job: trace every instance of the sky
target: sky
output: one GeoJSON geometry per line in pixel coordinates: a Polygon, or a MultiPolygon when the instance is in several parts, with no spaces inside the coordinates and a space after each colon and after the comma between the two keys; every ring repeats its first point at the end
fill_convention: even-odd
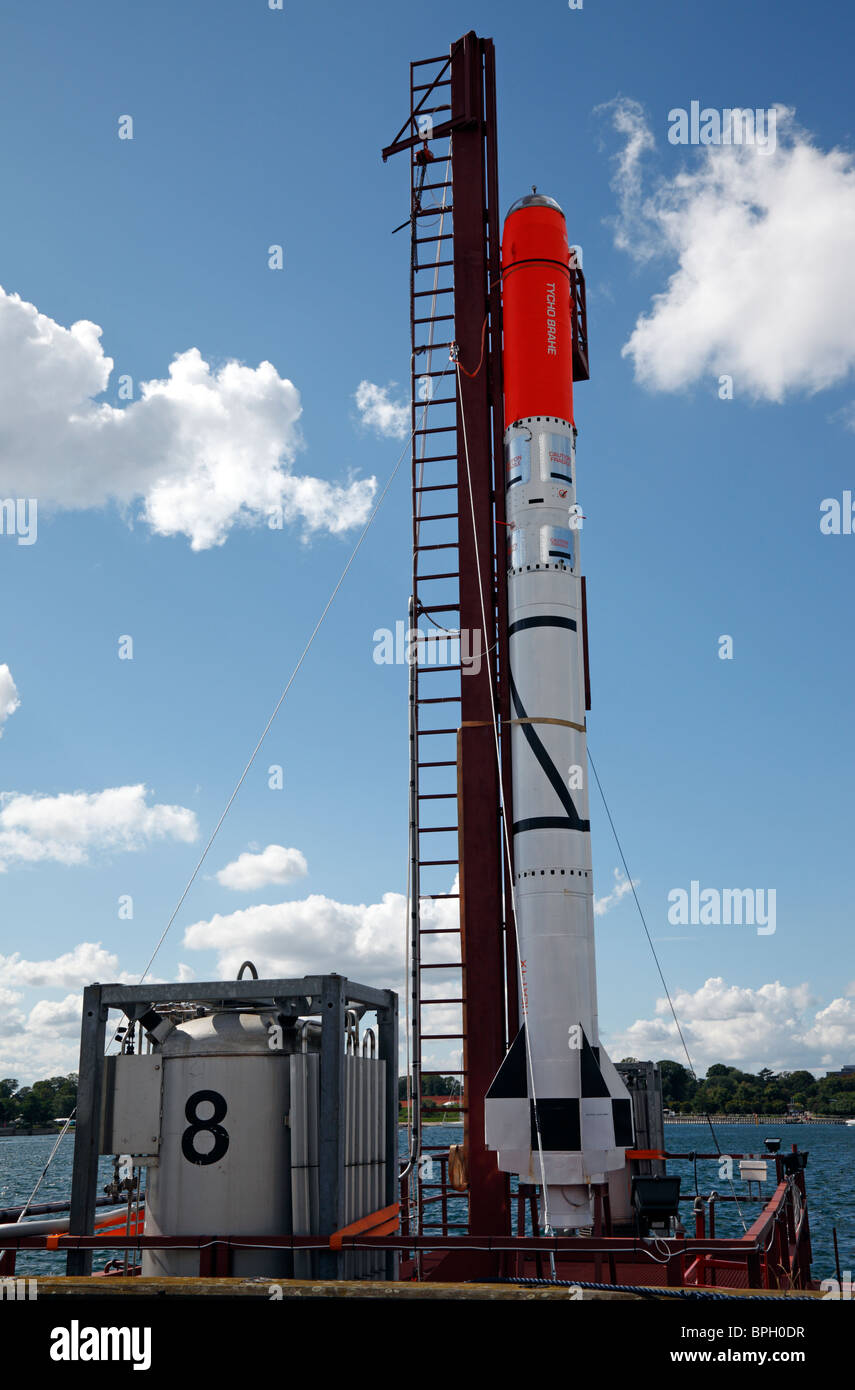
{"type": "MultiPolygon", "coordinates": [[[[269,5],[267,0],[46,3],[6,10],[0,22],[0,516],[0,1074],[26,1082],[76,1068],[81,988],[90,981],[138,980],[402,450],[409,364],[408,273],[406,161],[379,158],[407,117],[409,60],[441,54],[469,28],[496,40],[501,202],[506,209],[533,184],[562,203],[587,279],[591,378],[575,392],[593,690],[588,741],[694,1065],[827,1069],[855,1061],[851,694],[855,681],[851,621],[855,541],[847,522],[855,480],[855,172],[851,102],[852,9],[829,0],[687,6],[680,0],[547,0],[488,3],[269,5]],[[679,116],[700,109],[774,112],[762,144],[677,143],[679,116]],[[695,894],[753,889],[766,924],[719,924],[690,909],[695,894]]],[[[159,980],[230,978],[248,955],[265,975],[337,971],[369,984],[403,987],[407,838],[407,667],[375,662],[376,632],[406,618],[410,554],[408,466],[403,464],[150,971],[159,980]]],[[[613,1057],[684,1058],[601,801],[591,798],[601,1030],[613,1057]]]]}

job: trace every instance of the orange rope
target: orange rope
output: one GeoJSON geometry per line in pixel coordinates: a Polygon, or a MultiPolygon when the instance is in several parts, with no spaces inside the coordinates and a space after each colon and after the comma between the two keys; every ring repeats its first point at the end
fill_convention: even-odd
{"type": "Polygon", "coordinates": [[[462,363],[458,363],[460,369],[468,378],[473,379],[479,374],[484,361],[485,345],[486,329],[489,316],[485,316],[484,322],[482,327],[481,342],[481,354],[478,366],[473,373],[466,370],[462,363]]]}

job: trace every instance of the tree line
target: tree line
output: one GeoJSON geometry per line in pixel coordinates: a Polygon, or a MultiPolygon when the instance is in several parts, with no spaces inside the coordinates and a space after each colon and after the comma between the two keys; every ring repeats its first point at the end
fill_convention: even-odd
{"type": "Polygon", "coordinates": [[[766,1067],[755,1075],[720,1063],[709,1066],[705,1078],[697,1079],[680,1062],[663,1060],[658,1063],[661,1072],[664,1105],[679,1113],[786,1114],[789,1106],[823,1115],[855,1116],[855,1074],[844,1076],[827,1075],[817,1080],[808,1070],[774,1072],[766,1067]]]}
{"type": "Polygon", "coordinates": [[[19,1086],[17,1079],[9,1078],[0,1080],[0,1125],[7,1126],[17,1124],[37,1126],[50,1124],[56,1118],[70,1116],[77,1103],[77,1073],[33,1082],[32,1086],[19,1086]]]}
{"type": "MultiPolygon", "coordinates": [[[[459,1079],[453,1076],[432,1076],[422,1076],[421,1092],[423,1097],[437,1097],[441,1096],[450,1097],[459,1095],[460,1089],[459,1079]]],[[[407,1094],[407,1076],[399,1077],[398,1089],[399,1101],[405,1102],[407,1094]]]]}

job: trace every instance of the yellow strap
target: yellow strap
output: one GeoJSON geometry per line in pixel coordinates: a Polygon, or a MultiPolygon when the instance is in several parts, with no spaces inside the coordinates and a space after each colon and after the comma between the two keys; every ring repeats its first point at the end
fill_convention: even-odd
{"type": "MultiPolygon", "coordinates": [[[[513,719],[505,721],[505,725],[540,724],[549,724],[572,728],[582,733],[587,733],[586,726],[570,721],[549,717],[528,717],[521,719],[513,719]]],[[[460,724],[459,729],[478,727],[492,727],[492,721],[467,721],[460,724]]]]}
{"type": "Polygon", "coordinates": [[[569,727],[582,733],[586,733],[586,726],[574,722],[556,718],[546,717],[527,717],[523,719],[513,719],[506,722],[512,725],[533,724],[548,724],[569,727]]]}

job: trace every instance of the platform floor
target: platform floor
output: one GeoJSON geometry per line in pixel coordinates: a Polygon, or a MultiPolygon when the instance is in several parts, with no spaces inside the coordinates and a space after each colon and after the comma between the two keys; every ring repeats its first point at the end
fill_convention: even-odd
{"type": "MultiPolygon", "coordinates": [[[[94,1299],[123,1297],[136,1298],[198,1298],[203,1297],[236,1298],[263,1298],[273,1301],[301,1299],[361,1299],[391,1301],[489,1301],[530,1302],[631,1301],[655,1299],[665,1291],[652,1287],[637,1292],[583,1290],[583,1300],[569,1287],[536,1287],[508,1284],[387,1282],[383,1281],[310,1281],[255,1278],[134,1278],[96,1276],[87,1278],[59,1277],[38,1279],[38,1298],[94,1299]]],[[[822,1297],[820,1293],[735,1289],[725,1291],[736,1298],[763,1295],[767,1297],[822,1297]]]]}

